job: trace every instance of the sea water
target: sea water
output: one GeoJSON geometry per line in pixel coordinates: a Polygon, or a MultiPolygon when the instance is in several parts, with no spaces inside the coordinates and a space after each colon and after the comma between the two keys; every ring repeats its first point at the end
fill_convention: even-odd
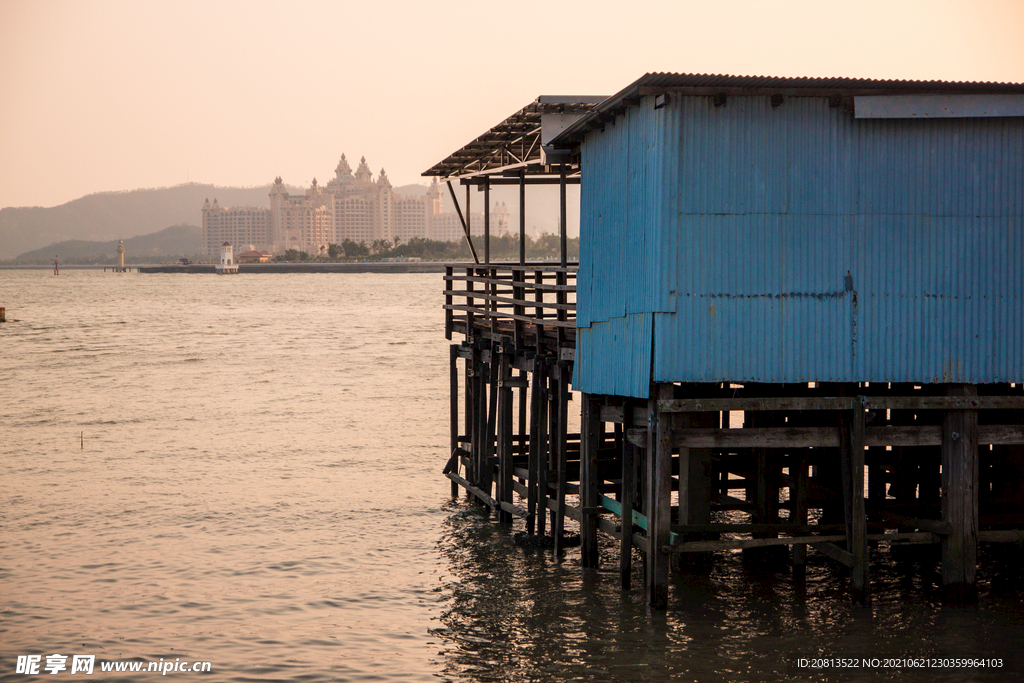
{"type": "Polygon", "coordinates": [[[153,275],[85,270],[0,270],[0,300],[9,320],[0,330],[0,680],[29,680],[16,672],[19,656],[39,655],[42,676],[50,654],[66,656],[68,678],[73,655],[95,656],[94,679],[151,680],[159,673],[101,673],[100,662],[211,662],[205,680],[357,681],[432,680],[524,681],[1009,680],[1022,673],[1022,554],[1013,548],[983,554],[977,608],[943,608],[933,557],[872,551],[874,606],[868,610],[850,607],[843,570],[811,552],[806,583],[794,583],[784,566],[745,562],[741,553],[720,553],[705,570],[673,575],[668,612],[647,612],[638,557],[631,592],[620,591],[614,543],[603,540],[601,571],[582,571],[577,548],[562,557],[514,546],[508,529],[463,498],[452,500],[441,470],[448,457],[448,341],[444,339],[440,274],[153,275]],[[1002,660],[1002,667],[937,667],[914,671],[906,658],[1002,660]],[[855,670],[823,666],[824,661],[857,661],[855,670]],[[870,666],[885,659],[903,658],[903,667],[870,666]]]}

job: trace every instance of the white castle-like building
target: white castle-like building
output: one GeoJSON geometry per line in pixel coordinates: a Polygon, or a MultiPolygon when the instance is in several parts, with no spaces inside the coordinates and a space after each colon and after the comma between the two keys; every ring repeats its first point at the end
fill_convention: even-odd
{"type": "MultiPolygon", "coordinates": [[[[331,243],[340,244],[345,240],[370,244],[377,240],[393,241],[396,237],[403,243],[417,237],[443,241],[457,241],[463,238],[463,230],[457,213],[443,212],[440,187],[435,178],[425,195],[405,195],[394,191],[383,168],[375,180],[363,156],[354,174],[343,153],[335,170],[335,177],[321,187],[314,178],[310,188],[302,195],[289,195],[280,176],[276,178],[269,195],[271,208],[251,207],[223,207],[207,199],[203,207],[203,235],[207,254],[215,255],[224,241],[248,245],[277,254],[293,249],[317,255],[331,243]]],[[[491,207],[492,234],[501,235],[509,230],[509,213],[503,202],[491,207]]],[[[483,234],[483,213],[473,212],[471,219],[471,230],[474,235],[483,234]]]]}

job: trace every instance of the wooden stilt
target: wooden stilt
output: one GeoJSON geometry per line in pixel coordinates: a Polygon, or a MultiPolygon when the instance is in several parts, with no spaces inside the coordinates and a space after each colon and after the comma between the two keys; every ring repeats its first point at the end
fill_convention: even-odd
{"type": "Polygon", "coordinates": [[[483,457],[481,482],[479,487],[493,496],[494,460],[496,443],[497,419],[497,402],[499,390],[498,383],[499,368],[498,353],[500,347],[498,343],[492,342],[490,352],[487,377],[488,381],[487,401],[484,407],[485,420],[483,420],[484,431],[483,438],[483,457]]]}
{"type": "MultiPolygon", "coordinates": [[[[791,461],[790,476],[793,483],[791,491],[792,512],[791,523],[806,525],[808,521],[808,451],[804,449],[797,449],[791,452],[791,461]]],[[[807,544],[794,544],[792,552],[793,577],[799,579],[805,577],[807,544]]]]}
{"type": "MultiPolygon", "coordinates": [[[[628,439],[622,438],[622,490],[620,502],[622,506],[621,527],[620,562],[620,581],[622,590],[630,590],[631,586],[632,561],[633,513],[635,504],[636,482],[636,448],[628,439]]],[[[632,416],[633,404],[627,400],[624,406],[623,434],[631,427],[633,423],[632,416]]]]}
{"type": "Polygon", "coordinates": [[[582,565],[586,568],[597,568],[599,564],[599,556],[597,542],[597,515],[587,512],[587,508],[594,509],[599,506],[597,459],[600,435],[600,400],[585,393],[582,398],[581,433],[581,483],[580,507],[583,512],[581,516],[581,539],[582,565]]]}
{"type": "Polygon", "coordinates": [[[663,546],[668,546],[671,522],[671,444],[673,415],[658,411],[657,399],[671,399],[672,386],[659,384],[652,387],[649,405],[647,453],[647,491],[646,502],[649,551],[647,559],[647,596],[649,608],[660,610],[667,609],[669,567],[669,556],[662,551],[663,546]]]}
{"type": "MultiPolygon", "coordinates": [[[[498,499],[501,503],[513,504],[513,464],[512,441],[513,419],[513,391],[511,385],[510,355],[503,351],[500,355],[497,391],[497,444],[499,460],[498,499]]],[[[499,511],[499,522],[512,524],[512,514],[503,507],[499,511]]]]}
{"type": "MultiPolygon", "coordinates": [[[[465,395],[464,418],[465,432],[469,439],[468,449],[470,453],[465,478],[470,482],[477,484],[479,477],[479,470],[478,463],[480,444],[477,426],[477,406],[479,393],[478,382],[479,365],[477,348],[473,347],[465,365],[465,395]]],[[[467,490],[467,497],[471,497],[467,490]]]]}
{"type": "Polygon", "coordinates": [[[565,521],[567,472],[567,446],[566,442],[567,428],[568,394],[568,385],[565,365],[560,362],[557,367],[556,380],[557,389],[555,403],[556,426],[553,430],[553,445],[556,455],[557,479],[555,518],[553,528],[555,555],[559,558],[563,547],[563,538],[565,521]]]}
{"type": "MultiPolygon", "coordinates": [[[[970,602],[976,597],[975,590],[978,530],[978,479],[977,412],[972,410],[952,410],[946,412],[943,422],[942,439],[942,520],[949,525],[950,532],[942,541],[942,579],[949,599],[955,602],[970,602]]],[[[977,390],[973,385],[950,386],[949,394],[955,396],[977,396],[977,390]]]]}
{"type": "MultiPolygon", "coordinates": [[[[540,461],[544,440],[541,435],[545,423],[542,398],[545,384],[542,358],[536,358],[534,362],[534,369],[532,385],[530,392],[529,431],[530,435],[529,444],[528,485],[527,506],[528,513],[527,522],[527,533],[532,534],[536,533],[536,529],[538,514],[538,500],[540,496],[540,461]]],[[[542,507],[539,514],[542,519],[544,512],[542,507]]]]}
{"type": "MultiPolygon", "coordinates": [[[[458,377],[458,345],[450,345],[450,453],[454,454],[459,446],[459,422],[458,399],[459,390],[458,377]]],[[[459,485],[453,480],[450,486],[450,493],[453,498],[458,496],[459,485]]],[[[456,458],[453,471],[457,474],[459,470],[458,458],[456,458]]]]}
{"type": "Polygon", "coordinates": [[[517,453],[521,456],[527,453],[528,443],[528,433],[527,429],[528,419],[528,388],[529,376],[528,372],[521,369],[518,373],[519,385],[517,392],[518,423],[517,434],[517,453]]]}
{"type": "Polygon", "coordinates": [[[851,578],[852,586],[852,596],[855,603],[864,606],[870,606],[870,594],[867,537],[864,495],[864,425],[865,411],[860,406],[841,415],[840,420],[840,446],[847,545],[847,550],[852,556],[851,578]]]}
{"type": "Polygon", "coordinates": [[[538,475],[536,483],[536,487],[538,494],[537,531],[538,535],[545,535],[547,527],[548,498],[549,492],[548,481],[549,463],[553,449],[550,434],[550,425],[554,423],[551,417],[551,394],[550,387],[552,383],[548,365],[543,359],[537,358],[541,365],[541,375],[538,379],[539,390],[538,437],[538,475]]]}

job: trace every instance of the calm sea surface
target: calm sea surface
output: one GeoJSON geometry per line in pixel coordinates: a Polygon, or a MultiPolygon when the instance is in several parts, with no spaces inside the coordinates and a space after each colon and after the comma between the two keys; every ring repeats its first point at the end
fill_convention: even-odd
{"type": "MultiPolygon", "coordinates": [[[[871,611],[848,607],[842,573],[812,553],[806,585],[794,585],[784,566],[745,563],[738,552],[719,556],[708,572],[674,576],[668,614],[647,614],[638,564],[632,593],[619,591],[614,546],[608,543],[600,572],[581,572],[576,549],[557,562],[547,553],[514,547],[507,530],[462,500],[453,502],[440,471],[447,457],[447,343],[443,336],[439,275],[336,274],[243,276],[114,274],[87,270],[0,271],[0,300],[10,322],[0,325],[0,680],[29,680],[15,673],[17,655],[94,654],[98,661],[211,661],[213,672],[203,680],[406,681],[449,680],[512,681],[1020,680],[1024,667],[1024,555],[1017,547],[983,555],[978,608],[941,608],[933,559],[874,551],[872,573],[875,601],[871,611]],[[1003,659],[1002,669],[813,670],[799,667],[800,657],[979,657],[1003,659]]],[[[98,662],[93,679],[151,680],[158,674],[101,674],[98,662]]]]}

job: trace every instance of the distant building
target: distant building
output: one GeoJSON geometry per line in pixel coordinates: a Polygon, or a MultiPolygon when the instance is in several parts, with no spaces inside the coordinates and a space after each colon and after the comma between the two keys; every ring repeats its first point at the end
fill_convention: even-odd
{"type": "Polygon", "coordinates": [[[216,197],[212,203],[207,199],[202,209],[203,216],[202,223],[205,252],[210,256],[217,256],[223,242],[268,246],[270,234],[269,227],[269,214],[266,209],[258,207],[219,207],[216,197]]]}
{"type": "MultiPolygon", "coordinates": [[[[207,200],[203,207],[203,236],[207,253],[214,256],[223,241],[252,245],[256,248],[279,254],[291,249],[317,255],[331,243],[340,244],[345,240],[370,244],[376,240],[393,241],[396,237],[403,243],[415,238],[457,242],[463,238],[463,229],[457,213],[443,213],[441,190],[435,179],[425,196],[405,195],[394,191],[383,168],[375,180],[363,156],[354,174],[343,153],[335,170],[335,177],[322,187],[314,178],[310,188],[302,195],[289,195],[280,176],[276,178],[269,195],[271,208],[249,207],[222,207],[207,200]]],[[[508,231],[508,210],[503,203],[494,206],[492,213],[493,234],[500,235],[508,231]]],[[[472,235],[483,233],[483,213],[476,212],[471,215],[472,235]]]]}
{"type": "Polygon", "coordinates": [[[271,256],[269,252],[254,250],[250,250],[236,254],[236,260],[238,264],[249,263],[262,263],[268,261],[271,256]]]}

